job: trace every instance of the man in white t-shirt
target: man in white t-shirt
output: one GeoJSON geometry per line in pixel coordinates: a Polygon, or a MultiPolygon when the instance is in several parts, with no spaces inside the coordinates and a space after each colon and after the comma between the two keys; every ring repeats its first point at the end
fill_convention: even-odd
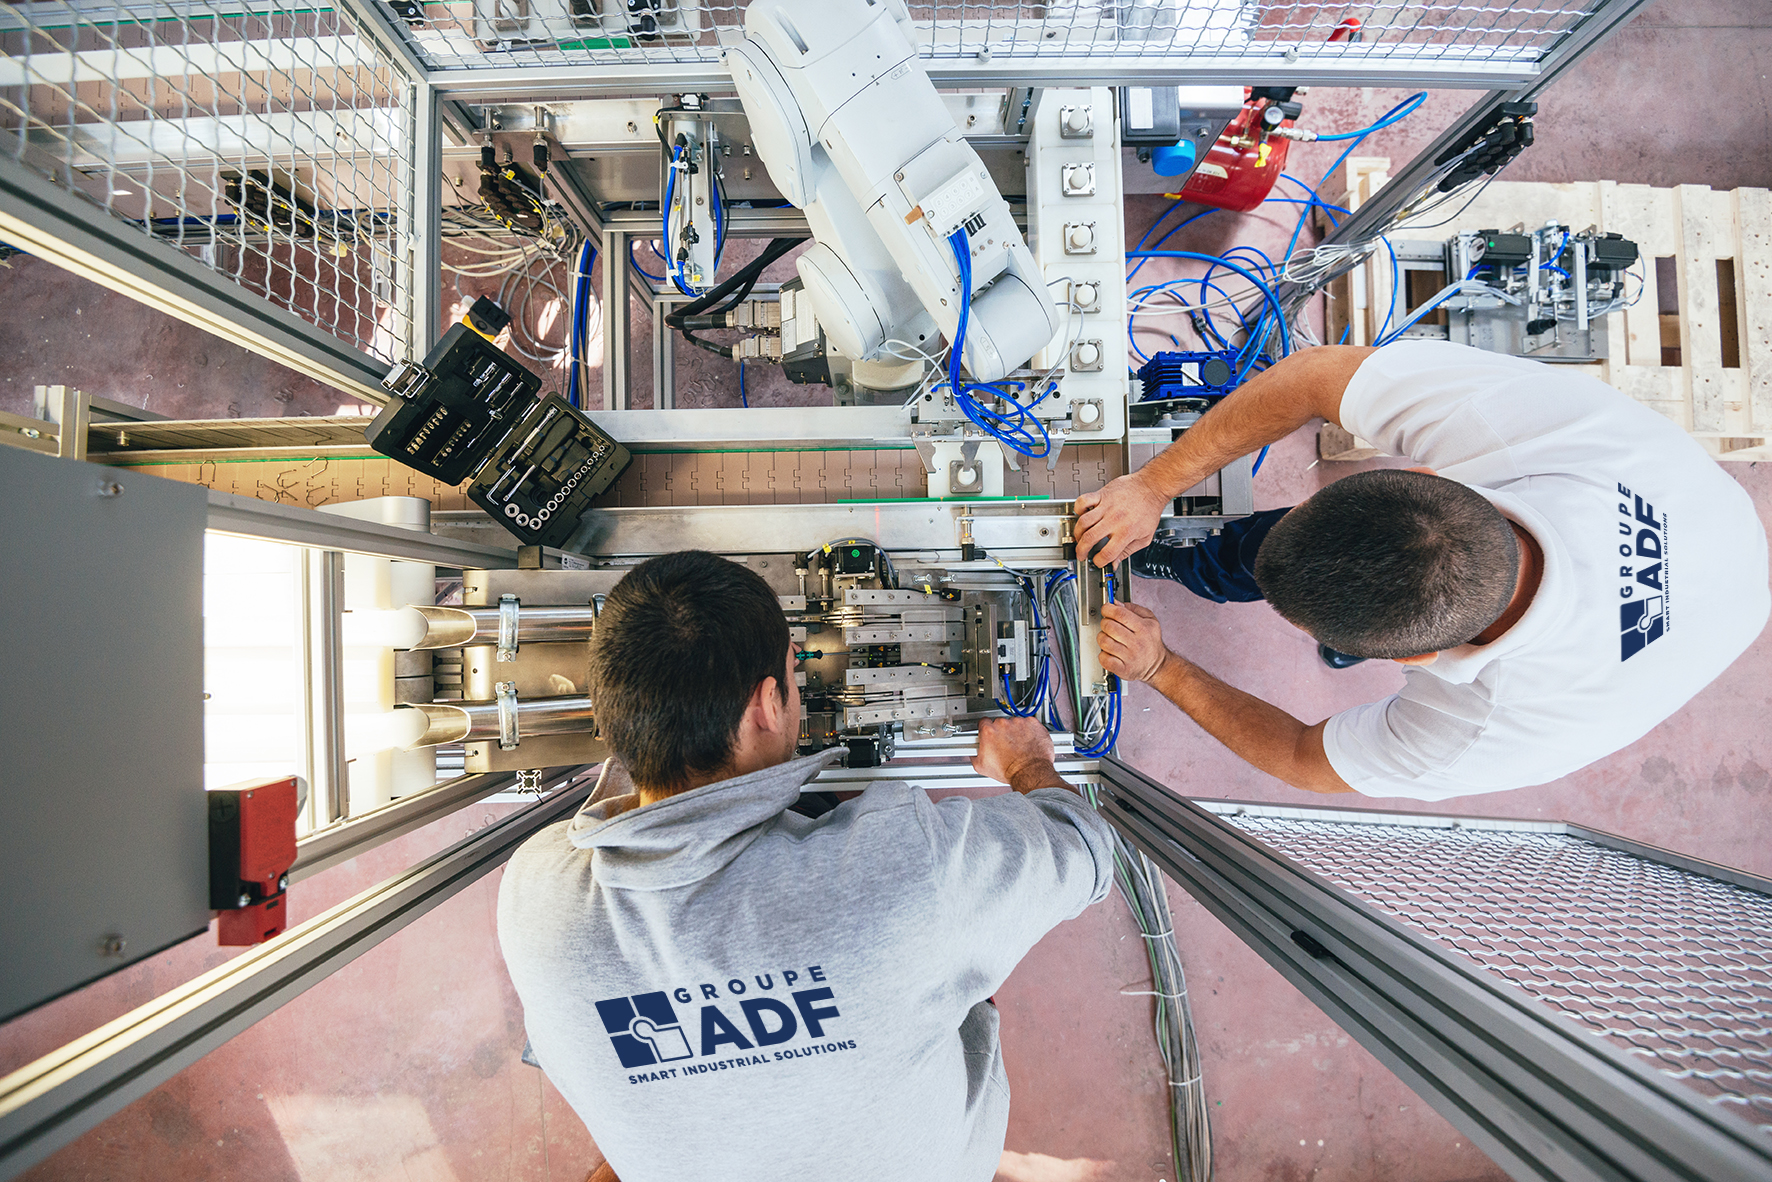
{"type": "Polygon", "coordinates": [[[1262,599],[1318,640],[1332,664],[1387,657],[1408,667],[1401,692],[1310,725],[1211,676],[1164,646],[1154,613],[1133,604],[1106,607],[1101,644],[1103,666],[1124,678],[1146,681],[1249,763],[1303,790],[1436,799],[1534,785],[1563,776],[1637,740],[1718,676],[1760,633],[1771,609],[1766,535],[1744,490],[1674,424],[1597,380],[1535,362],[1444,343],[1411,341],[1382,348],[1321,347],[1286,358],[1230,395],[1146,467],[1078,500],[1080,549],[1105,565],[1137,552],[1135,571],[1172,577],[1212,599],[1262,599]],[[1174,496],[1231,460],[1285,436],[1317,416],[1425,467],[1356,474],[1331,484],[1289,512],[1260,515],[1252,526],[1191,553],[1150,544],[1160,516],[1174,496]]]}

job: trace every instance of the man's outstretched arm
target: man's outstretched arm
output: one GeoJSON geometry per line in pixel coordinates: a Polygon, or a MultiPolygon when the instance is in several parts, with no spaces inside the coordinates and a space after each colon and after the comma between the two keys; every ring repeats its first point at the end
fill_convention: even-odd
{"type": "Polygon", "coordinates": [[[1375,349],[1355,346],[1322,346],[1287,357],[1226,396],[1168,448],[1136,472],[1113,481],[1100,491],[1076,498],[1078,552],[1093,555],[1098,566],[1116,562],[1150,543],[1163,511],[1173,499],[1231,461],[1281,439],[1315,417],[1339,424],[1340,401],[1356,370],[1375,349]]]}
{"type": "Polygon", "coordinates": [[[1024,795],[1042,788],[1056,787],[1076,792],[1075,788],[1060,777],[1055,769],[1054,750],[1050,734],[1037,719],[1030,717],[981,719],[978,734],[978,753],[971,762],[974,770],[1024,795]]]}
{"type": "Polygon", "coordinates": [[[1309,726],[1283,710],[1223,682],[1166,648],[1154,613],[1137,604],[1104,605],[1101,635],[1102,668],[1125,679],[1146,682],[1154,687],[1216,739],[1253,766],[1297,788],[1320,793],[1342,793],[1354,791],[1337,774],[1327,758],[1323,738],[1325,722],[1309,726]]]}

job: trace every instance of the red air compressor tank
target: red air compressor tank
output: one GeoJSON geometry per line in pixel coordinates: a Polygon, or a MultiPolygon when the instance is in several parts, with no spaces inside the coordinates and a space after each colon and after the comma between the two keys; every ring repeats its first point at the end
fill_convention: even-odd
{"type": "Polygon", "coordinates": [[[1290,140],[1270,134],[1277,127],[1291,128],[1300,106],[1289,101],[1282,102],[1268,93],[1253,90],[1241,110],[1210,147],[1179,193],[1187,201],[1242,212],[1253,210],[1267,198],[1284,169],[1290,140]]]}

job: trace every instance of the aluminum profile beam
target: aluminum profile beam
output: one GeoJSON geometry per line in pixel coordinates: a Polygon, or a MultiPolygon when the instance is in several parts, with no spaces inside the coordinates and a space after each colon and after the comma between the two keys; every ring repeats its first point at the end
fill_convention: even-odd
{"type": "Polygon", "coordinates": [[[1772,1174],[1772,1148],[1751,1126],[1714,1113],[1702,1100],[1446,948],[1271,852],[1266,846],[1116,759],[1102,760],[1102,813],[1130,840],[1519,1182],[1761,1182],[1772,1174]]]}
{"type": "MultiPolygon", "coordinates": [[[[301,881],[479,801],[511,788],[519,780],[517,771],[467,775],[444,781],[429,790],[416,793],[302,838],[297,844],[297,857],[289,876],[292,883],[301,881]]],[[[541,770],[541,783],[555,783],[569,776],[575,769],[561,767],[541,770]]]]}
{"type": "Polygon", "coordinates": [[[94,120],[51,132],[34,130],[28,137],[33,145],[53,152],[65,141],[69,147],[67,166],[73,170],[113,167],[135,173],[185,157],[212,158],[234,169],[290,162],[328,155],[351,160],[367,170],[369,162],[397,157],[402,113],[393,107],[333,111],[265,112],[116,123],[94,120]]]}
{"type": "Polygon", "coordinates": [[[372,39],[409,83],[425,83],[430,70],[415,50],[411,40],[403,27],[395,22],[389,9],[375,0],[339,0],[338,7],[349,13],[361,31],[372,39]]]}
{"type": "Polygon", "coordinates": [[[822,504],[793,504],[593,509],[583,515],[578,529],[564,548],[572,552],[601,557],[649,556],[687,548],[730,554],[789,552],[803,549],[807,539],[866,538],[892,552],[897,561],[939,562],[958,572],[972,570],[1001,574],[995,558],[979,558],[971,566],[959,565],[961,520],[968,521],[976,544],[990,553],[1034,565],[1069,565],[1063,557],[1062,531],[1071,503],[1066,501],[972,502],[917,500],[822,504]]]}
{"type": "Polygon", "coordinates": [[[363,54],[359,37],[271,38],[176,45],[163,45],[34,54],[29,58],[0,56],[0,88],[41,84],[68,86],[78,83],[177,78],[225,73],[346,70],[371,63],[363,54]]]}
{"type": "Polygon", "coordinates": [[[274,503],[210,489],[207,529],[212,532],[342,552],[358,553],[458,569],[514,569],[517,565],[517,551],[274,503]]]}
{"type": "Polygon", "coordinates": [[[771,450],[780,447],[809,449],[909,449],[910,425],[909,410],[891,405],[872,407],[775,407],[588,411],[590,419],[634,452],[685,451],[771,450]]]}
{"type": "Polygon", "coordinates": [[[303,668],[301,743],[302,769],[310,787],[307,807],[310,827],[320,828],[338,821],[347,811],[349,769],[345,743],[345,696],[343,674],[342,615],[344,599],[344,561],[340,552],[304,550],[300,553],[303,668]]]}
{"type": "MultiPolygon", "coordinates": [[[[630,338],[630,238],[627,231],[606,225],[599,261],[604,296],[602,326],[603,348],[602,382],[604,413],[599,418],[607,419],[612,412],[627,413],[631,383],[630,338]]],[[[613,430],[606,422],[599,422],[605,430],[613,430]]],[[[629,437],[617,434],[614,438],[625,439],[629,437]]]]}
{"type": "MultiPolygon", "coordinates": [[[[1284,46],[1245,55],[1191,56],[1003,57],[981,62],[972,57],[923,59],[925,68],[937,88],[998,87],[1021,85],[1068,87],[1182,84],[1190,85],[1385,86],[1449,89],[1513,89],[1533,83],[1544,67],[1529,56],[1460,59],[1443,55],[1446,47],[1434,46],[1435,57],[1414,59],[1400,52],[1383,58],[1302,56],[1287,62],[1284,46]]],[[[610,97],[690,91],[714,94],[734,93],[729,74],[718,62],[539,65],[535,66],[449,67],[430,70],[429,78],[448,98],[469,102],[520,102],[554,99],[610,97]]]]}
{"type": "Polygon", "coordinates": [[[406,185],[401,216],[401,255],[406,271],[410,305],[404,338],[410,358],[426,357],[442,332],[442,239],[441,214],[444,195],[442,156],[443,102],[432,88],[422,83],[410,88],[413,133],[410,178],[406,185]]]}
{"type": "MultiPolygon", "coordinates": [[[[733,209],[727,216],[725,233],[730,237],[777,237],[808,236],[810,232],[804,213],[796,207],[754,209],[733,209]]],[[[619,210],[606,214],[605,225],[611,229],[619,229],[638,238],[657,237],[659,217],[655,211],[619,210]]]]}
{"type": "Polygon", "coordinates": [[[65,268],[327,384],[377,404],[386,400],[378,386],[389,365],[214,273],[191,256],[52,183],[11,156],[0,156],[0,238],[65,268]]]}
{"type": "Polygon", "coordinates": [[[436,855],[0,1079],[0,1178],[12,1178],[384,941],[505,862],[521,844],[540,829],[572,815],[592,791],[590,780],[570,782],[534,805],[481,830],[436,855]]]}

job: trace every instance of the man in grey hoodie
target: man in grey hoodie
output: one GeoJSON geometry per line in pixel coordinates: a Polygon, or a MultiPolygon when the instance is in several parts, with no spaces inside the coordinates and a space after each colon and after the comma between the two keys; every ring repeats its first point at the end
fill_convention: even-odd
{"type": "Polygon", "coordinates": [[[1035,941],[1107,894],[1113,869],[1108,826],[1055,773],[1049,736],[1034,719],[985,720],[974,768],[1014,789],[1005,795],[937,801],[901,782],[881,782],[815,819],[790,810],[835,752],[794,759],[801,714],[788,628],[773,590],[750,570],[708,553],[684,552],[651,560],[628,574],[608,597],[593,643],[592,694],[612,751],[597,791],[576,818],[535,835],[505,869],[497,911],[500,940],[536,1056],[624,1182],[680,1182],[684,1179],[988,1182],[1004,1148],[1009,1098],[991,995],[1035,941]]]}

